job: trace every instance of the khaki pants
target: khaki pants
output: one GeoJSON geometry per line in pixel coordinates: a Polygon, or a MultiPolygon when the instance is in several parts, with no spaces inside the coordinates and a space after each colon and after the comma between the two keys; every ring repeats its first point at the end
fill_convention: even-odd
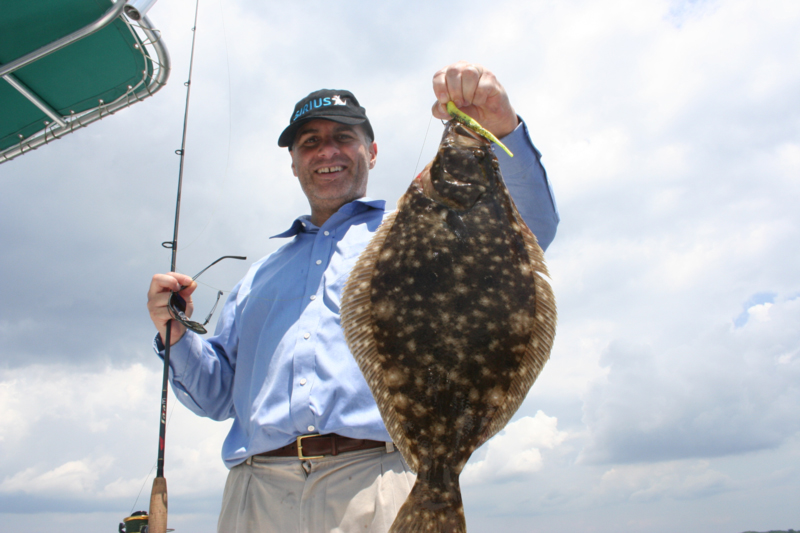
{"type": "Polygon", "coordinates": [[[415,477],[397,450],[388,453],[382,447],[300,462],[295,458],[253,456],[246,462],[231,469],[226,483],[218,526],[218,533],[349,533],[353,532],[374,533],[386,533],[414,484],[415,477]]]}

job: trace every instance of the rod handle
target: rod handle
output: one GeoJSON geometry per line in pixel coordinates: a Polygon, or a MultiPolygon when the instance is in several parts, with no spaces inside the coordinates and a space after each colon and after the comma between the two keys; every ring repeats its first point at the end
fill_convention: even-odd
{"type": "Polygon", "coordinates": [[[151,493],[148,521],[148,529],[149,533],[166,533],[167,529],[167,486],[165,477],[155,477],[151,493]]]}

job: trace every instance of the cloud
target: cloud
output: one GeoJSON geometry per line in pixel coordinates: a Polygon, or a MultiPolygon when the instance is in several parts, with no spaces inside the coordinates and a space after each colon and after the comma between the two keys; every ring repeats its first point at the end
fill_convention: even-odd
{"type": "Polygon", "coordinates": [[[713,0],[674,0],[670,2],[668,14],[666,18],[672,22],[676,27],[680,28],[689,20],[700,18],[713,12],[716,7],[717,2],[713,0]]]}
{"type": "Polygon", "coordinates": [[[701,498],[736,488],[728,476],[709,468],[709,463],[705,461],[678,461],[643,465],[628,465],[618,466],[608,470],[602,476],[598,491],[602,494],[639,502],[648,502],[668,498],[679,500],[688,500],[701,498]]]}
{"type": "Polygon", "coordinates": [[[15,429],[4,436],[6,441],[24,442],[31,437],[30,432],[32,427],[49,420],[79,428],[88,434],[106,432],[117,421],[141,412],[149,393],[154,393],[158,386],[153,382],[154,372],[140,364],[121,369],[107,368],[100,372],[78,371],[67,372],[64,368],[32,365],[23,370],[10,370],[0,371],[0,389],[5,392],[0,399],[0,409],[5,416],[23,423],[10,425],[15,429]]]}
{"type": "Polygon", "coordinates": [[[600,362],[609,369],[607,377],[596,381],[584,399],[584,420],[592,438],[580,459],[590,462],[628,463],[686,458],[716,457],[779,446],[800,429],[794,405],[798,405],[800,394],[795,384],[800,376],[800,333],[795,326],[800,320],[800,298],[755,306],[750,308],[757,319],[738,329],[718,325],[707,329],[704,335],[686,340],[685,344],[649,346],[616,341],[609,346],[600,362]]]}
{"type": "Polygon", "coordinates": [[[734,321],[734,327],[740,327],[747,323],[748,319],[753,315],[761,316],[775,300],[776,294],[772,293],[757,293],[748,299],[748,300],[744,305],[744,310],[734,321]]]}
{"type": "Polygon", "coordinates": [[[536,472],[542,468],[543,462],[540,448],[552,449],[563,442],[567,436],[566,432],[557,431],[557,418],[545,415],[542,411],[538,411],[534,417],[527,416],[509,424],[498,434],[486,443],[485,457],[480,460],[468,463],[460,476],[461,482],[464,486],[513,480],[536,472]]]}
{"type": "Polygon", "coordinates": [[[114,460],[110,455],[98,458],[85,458],[80,460],[67,462],[51,470],[40,473],[37,468],[28,468],[4,479],[0,486],[0,492],[9,493],[34,493],[45,496],[61,494],[94,493],[98,479],[113,464],[114,460]]]}
{"type": "Polygon", "coordinates": [[[7,381],[0,381],[0,443],[4,443],[6,440],[27,432],[27,420],[24,416],[21,410],[21,405],[23,400],[18,393],[18,389],[16,380],[11,380],[7,381]]]}
{"type": "MultiPolygon", "coordinates": [[[[134,364],[127,367],[115,368],[109,367],[93,372],[47,366],[32,366],[22,369],[0,370],[0,475],[0,491],[9,498],[27,502],[32,498],[40,499],[40,511],[61,509],[66,500],[77,509],[94,500],[132,503],[152,475],[157,446],[161,370],[158,364],[148,366],[134,364]]],[[[171,483],[170,494],[180,498],[190,495],[196,499],[216,498],[221,491],[227,471],[221,461],[220,451],[227,425],[196,417],[184,408],[170,395],[167,433],[166,468],[171,483]]]]}
{"type": "Polygon", "coordinates": [[[766,303],[757,305],[750,307],[747,311],[749,316],[755,320],[761,322],[765,322],[770,320],[769,309],[774,305],[768,302],[766,303]]]}

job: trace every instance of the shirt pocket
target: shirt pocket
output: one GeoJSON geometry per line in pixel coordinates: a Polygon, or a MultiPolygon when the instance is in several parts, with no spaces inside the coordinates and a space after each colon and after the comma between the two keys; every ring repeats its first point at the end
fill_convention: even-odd
{"type": "Polygon", "coordinates": [[[323,297],[325,305],[332,311],[338,315],[341,300],[341,296],[350,273],[355,266],[361,253],[371,241],[369,239],[355,243],[349,243],[346,249],[336,248],[330,260],[329,266],[324,275],[323,285],[323,297]]]}

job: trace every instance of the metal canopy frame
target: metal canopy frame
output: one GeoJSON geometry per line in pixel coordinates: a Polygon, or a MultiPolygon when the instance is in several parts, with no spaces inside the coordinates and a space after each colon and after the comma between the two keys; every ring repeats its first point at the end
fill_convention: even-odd
{"type": "MultiPolygon", "coordinates": [[[[118,0],[98,18],[85,26],[5,64],[0,64],[0,76],[20,94],[43,113],[41,128],[27,136],[20,131],[15,133],[20,140],[11,146],[0,147],[0,164],[79,129],[153,95],[165,85],[170,73],[170,59],[160,35],[146,16],[141,16],[138,21],[132,22],[122,14],[126,4],[125,0],[118,0]],[[129,30],[133,46],[131,53],[141,54],[145,67],[138,83],[127,85],[127,90],[120,96],[109,102],[98,99],[96,106],[66,115],[58,111],[44,98],[20,79],[14,73],[80,41],[108,27],[113,24],[129,30]]],[[[31,130],[28,124],[26,132],[31,130]]]]}

